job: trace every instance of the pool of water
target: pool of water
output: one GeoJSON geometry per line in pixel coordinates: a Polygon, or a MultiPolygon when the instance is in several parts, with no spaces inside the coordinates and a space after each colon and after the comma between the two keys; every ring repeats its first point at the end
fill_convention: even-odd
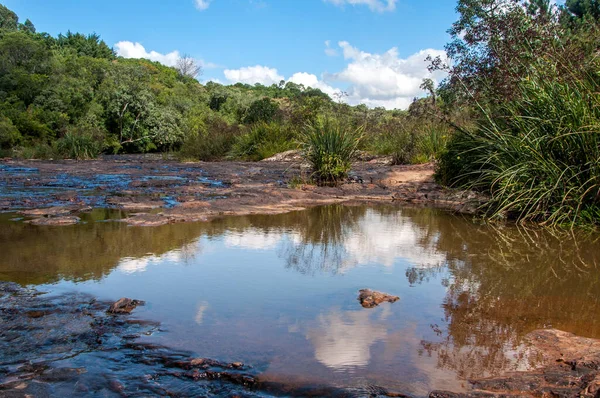
{"type": "Polygon", "coordinates": [[[469,386],[466,379],[533,367],[536,361],[523,343],[523,337],[534,329],[553,327],[588,337],[600,338],[600,244],[596,236],[555,236],[547,232],[481,224],[437,210],[357,206],[328,206],[276,216],[228,217],[208,223],[176,224],[153,228],[133,228],[117,221],[124,214],[113,210],[96,210],[84,218],[85,224],[65,227],[37,227],[25,224],[14,214],[0,214],[0,280],[13,281],[51,293],[80,291],[113,301],[123,296],[145,300],[146,305],[135,310],[135,317],[162,322],[161,331],[144,339],[223,361],[242,361],[253,366],[262,379],[294,385],[328,385],[345,388],[377,386],[420,397],[435,389],[462,391],[469,386]],[[400,301],[364,310],[357,301],[358,289],[369,288],[400,296],[400,301]]]}

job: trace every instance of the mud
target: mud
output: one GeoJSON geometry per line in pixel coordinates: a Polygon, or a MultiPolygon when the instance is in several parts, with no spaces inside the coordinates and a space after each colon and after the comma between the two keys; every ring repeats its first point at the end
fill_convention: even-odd
{"type": "Polygon", "coordinates": [[[143,156],[112,157],[91,161],[27,161],[5,160],[0,162],[0,210],[10,211],[21,210],[23,215],[34,220],[33,225],[63,225],[78,222],[74,217],[90,208],[115,208],[138,213],[124,220],[131,225],[154,226],[186,221],[205,221],[222,215],[278,214],[318,205],[348,202],[387,202],[436,207],[473,214],[484,199],[472,193],[445,189],[433,182],[433,165],[393,166],[365,161],[356,163],[348,180],[337,187],[321,187],[299,183],[308,178],[306,168],[298,162],[273,161],[254,163],[229,162],[209,163],[181,163],[143,156]]]}

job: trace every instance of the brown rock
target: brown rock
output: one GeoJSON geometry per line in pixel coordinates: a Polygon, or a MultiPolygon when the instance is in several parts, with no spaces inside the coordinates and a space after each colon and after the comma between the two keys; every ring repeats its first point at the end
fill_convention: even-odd
{"type": "Polygon", "coordinates": [[[32,225],[41,226],[62,226],[78,224],[80,222],[80,218],[76,216],[58,216],[60,217],[38,218],[31,220],[25,222],[32,225]]]}
{"type": "Polygon", "coordinates": [[[143,305],[144,303],[143,301],[126,298],[122,298],[111,305],[107,312],[110,314],[128,314],[132,312],[138,305],[143,305]]]}
{"type": "Polygon", "coordinates": [[[358,299],[364,308],[373,308],[377,306],[383,302],[388,302],[393,303],[399,300],[399,296],[393,296],[386,293],[379,292],[368,289],[363,289],[359,291],[359,295],[358,299]]]}

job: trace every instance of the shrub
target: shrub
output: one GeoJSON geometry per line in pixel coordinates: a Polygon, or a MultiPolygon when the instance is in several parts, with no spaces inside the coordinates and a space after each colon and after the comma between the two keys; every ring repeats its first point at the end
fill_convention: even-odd
{"type": "Polygon", "coordinates": [[[237,138],[241,133],[240,127],[236,125],[230,125],[218,117],[214,117],[206,121],[205,125],[195,133],[188,136],[185,140],[179,153],[180,158],[188,160],[213,161],[223,159],[231,150],[237,138]]]}
{"type": "Polygon", "coordinates": [[[101,152],[102,148],[101,141],[96,140],[92,135],[83,133],[67,132],[64,137],[63,137],[56,142],[56,151],[57,155],[65,158],[81,160],[86,159],[95,159],[101,152]]]}
{"type": "Polygon", "coordinates": [[[564,81],[549,78],[536,70],[544,70],[540,65],[535,65],[533,71],[520,85],[520,98],[503,105],[493,113],[502,117],[487,117],[474,132],[463,131],[454,136],[441,160],[436,174],[439,181],[445,184],[487,191],[492,195],[486,213],[492,217],[510,217],[522,221],[542,221],[549,225],[584,223],[600,224],[600,166],[600,101],[597,94],[600,86],[596,76],[587,74],[564,81]]]}
{"type": "Polygon", "coordinates": [[[259,122],[266,122],[268,123],[274,121],[279,111],[279,107],[277,103],[269,98],[262,98],[264,99],[257,100],[253,102],[248,109],[246,116],[244,118],[243,122],[247,124],[251,124],[259,122]]]}
{"type": "Polygon", "coordinates": [[[13,125],[12,121],[8,118],[0,116],[0,149],[8,149],[12,147],[20,141],[21,136],[17,128],[13,125]]]}
{"type": "Polygon", "coordinates": [[[363,136],[363,132],[362,128],[352,130],[331,119],[325,118],[319,118],[316,122],[308,126],[302,138],[304,158],[312,165],[313,177],[317,183],[325,185],[333,185],[346,178],[348,173],[351,168],[351,162],[355,157],[363,136]]]}
{"type": "Polygon", "coordinates": [[[230,158],[255,161],[261,160],[272,156],[278,153],[293,149],[297,147],[295,140],[295,133],[291,128],[274,123],[263,123],[256,123],[248,133],[241,135],[237,137],[230,153],[230,158]]]}

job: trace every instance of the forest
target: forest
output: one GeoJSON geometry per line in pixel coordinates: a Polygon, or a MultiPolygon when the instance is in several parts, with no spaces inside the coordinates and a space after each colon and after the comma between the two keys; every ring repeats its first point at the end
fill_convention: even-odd
{"type": "Polygon", "coordinates": [[[316,89],[284,81],[272,86],[237,84],[228,86],[210,82],[202,85],[197,78],[201,68],[190,58],[182,58],[176,68],[142,59],[126,59],[119,57],[97,34],[67,32],[54,37],[37,31],[31,20],[21,22],[16,14],[0,4],[0,157],[89,159],[104,154],[159,152],[172,154],[185,161],[245,160],[257,161],[290,149],[301,149],[314,168],[316,182],[334,183],[345,176],[357,151],[392,157],[394,164],[435,162],[437,182],[450,187],[473,189],[486,193],[491,198],[484,209],[486,216],[540,222],[552,225],[598,224],[600,219],[600,60],[599,0],[568,0],[560,6],[549,0],[459,0],[456,7],[458,19],[449,29],[451,39],[445,49],[451,61],[447,65],[441,58],[429,59],[431,71],[444,70],[448,77],[438,85],[426,78],[421,86],[428,96],[415,99],[408,110],[369,109],[366,105],[351,106],[316,89]]]}

